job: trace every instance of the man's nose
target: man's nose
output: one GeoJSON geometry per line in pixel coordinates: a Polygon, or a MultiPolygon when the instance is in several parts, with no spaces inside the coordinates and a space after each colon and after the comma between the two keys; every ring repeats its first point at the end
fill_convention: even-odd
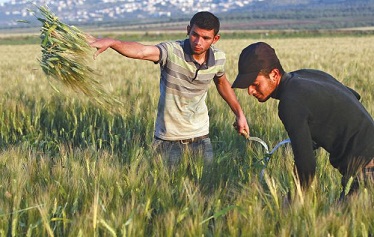
{"type": "Polygon", "coordinates": [[[253,95],[255,91],[255,89],[251,86],[249,86],[248,89],[248,93],[249,95],[253,95]]]}
{"type": "Polygon", "coordinates": [[[200,44],[201,37],[196,37],[194,41],[195,44],[200,44]]]}

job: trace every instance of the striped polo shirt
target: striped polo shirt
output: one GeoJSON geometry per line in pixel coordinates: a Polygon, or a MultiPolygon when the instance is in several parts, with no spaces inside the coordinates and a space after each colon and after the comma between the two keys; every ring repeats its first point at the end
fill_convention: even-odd
{"type": "Polygon", "coordinates": [[[165,140],[176,140],[185,139],[202,136],[209,133],[209,121],[208,110],[206,104],[207,91],[210,83],[214,77],[220,77],[224,75],[225,53],[212,47],[208,51],[208,59],[205,64],[200,65],[193,59],[189,39],[171,42],[164,42],[157,45],[160,51],[160,59],[158,63],[161,69],[160,84],[160,96],[158,104],[158,110],[155,127],[155,136],[165,140]]]}

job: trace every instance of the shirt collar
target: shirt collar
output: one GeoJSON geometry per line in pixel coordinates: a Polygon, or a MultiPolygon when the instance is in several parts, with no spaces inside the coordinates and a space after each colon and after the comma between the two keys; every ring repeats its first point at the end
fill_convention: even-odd
{"type": "MultiPolygon", "coordinates": [[[[189,39],[185,39],[183,45],[184,56],[186,61],[188,62],[192,62],[197,63],[193,58],[192,55],[192,51],[189,39]]],[[[215,65],[215,57],[213,52],[212,47],[210,47],[207,52],[208,57],[206,63],[205,63],[207,67],[211,67],[215,65]]]]}

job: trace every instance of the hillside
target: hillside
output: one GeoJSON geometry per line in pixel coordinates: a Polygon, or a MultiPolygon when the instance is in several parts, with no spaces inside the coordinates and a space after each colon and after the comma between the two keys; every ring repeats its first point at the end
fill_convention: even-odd
{"type": "MultiPolygon", "coordinates": [[[[241,29],[245,30],[252,29],[325,29],[374,26],[374,0],[248,0],[244,1],[224,0],[205,0],[201,1],[195,0],[186,1],[180,0],[124,0],[120,1],[108,0],[79,0],[75,1],[69,0],[58,1],[48,0],[35,0],[35,5],[47,5],[59,18],[68,23],[82,26],[105,27],[120,27],[125,30],[140,29],[145,30],[158,29],[161,25],[163,29],[181,29],[179,22],[184,24],[196,11],[207,10],[215,13],[220,17],[223,29],[241,29]]],[[[13,0],[0,5],[0,29],[9,29],[31,27],[38,23],[30,11],[36,8],[27,0],[17,1],[13,0]],[[19,20],[29,20],[32,24],[25,24],[17,22],[19,20]]]]}

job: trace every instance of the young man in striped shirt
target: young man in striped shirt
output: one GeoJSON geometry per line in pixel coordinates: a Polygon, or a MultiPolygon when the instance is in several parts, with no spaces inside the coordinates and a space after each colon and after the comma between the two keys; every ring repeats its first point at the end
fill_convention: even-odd
{"type": "Polygon", "coordinates": [[[131,58],[151,61],[160,65],[161,72],[160,85],[160,95],[158,106],[153,145],[156,150],[160,152],[169,165],[174,165],[178,163],[186,150],[190,150],[204,157],[204,162],[211,163],[213,159],[213,151],[209,136],[209,119],[206,99],[209,83],[213,80],[220,95],[227,103],[236,116],[235,127],[239,134],[249,134],[249,128],[245,117],[232,88],[225,74],[225,53],[212,46],[220,39],[219,31],[220,25],[219,19],[210,12],[198,12],[192,18],[187,28],[188,38],[178,41],[165,42],[155,45],[146,45],[136,42],[127,42],[106,38],[93,40],[90,46],[98,48],[95,57],[109,48],[113,49],[124,56],[131,58]]]}

